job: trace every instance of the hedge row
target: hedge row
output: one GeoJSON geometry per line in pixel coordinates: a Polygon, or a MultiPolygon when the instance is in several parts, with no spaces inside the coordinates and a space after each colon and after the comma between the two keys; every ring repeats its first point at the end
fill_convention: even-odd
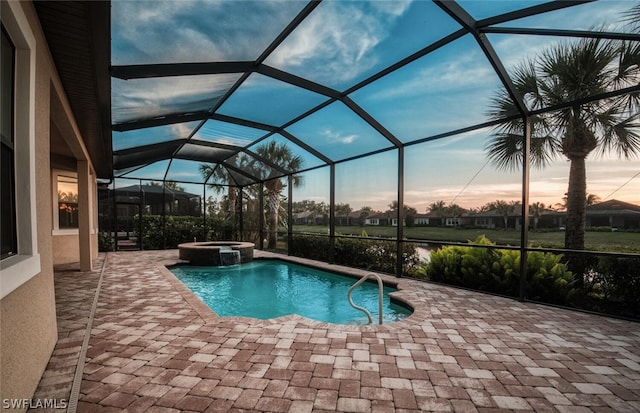
{"type": "MultiPolygon", "coordinates": [[[[397,245],[394,241],[347,238],[337,237],[334,243],[334,263],[389,274],[395,274],[396,270],[397,245]]],[[[328,237],[293,234],[291,255],[328,262],[329,257],[328,253],[330,245],[328,237]]],[[[419,261],[415,244],[409,243],[403,243],[403,256],[402,260],[405,271],[415,269],[419,261]]]]}
{"type": "MultiPolygon", "coordinates": [[[[593,256],[585,275],[579,274],[585,281],[575,282],[576,276],[569,271],[563,255],[534,251],[528,253],[527,266],[526,297],[531,300],[573,307],[636,319],[640,319],[640,258],[628,257],[593,256]]],[[[417,273],[430,280],[473,289],[517,297],[520,289],[520,251],[466,246],[448,246],[432,252],[429,264],[420,269],[417,273]]],[[[495,245],[482,235],[472,243],[489,246],[495,245]]]]}
{"type": "MultiPolygon", "coordinates": [[[[146,250],[168,249],[175,248],[181,243],[191,242],[195,239],[199,241],[223,239],[229,231],[224,221],[208,219],[206,228],[202,217],[186,216],[176,216],[168,215],[164,217],[161,215],[142,215],[142,248],[146,250]]],[[[140,216],[135,216],[134,221],[135,235],[140,238],[139,230],[140,226],[140,216]]]]}
{"type": "MultiPolygon", "coordinates": [[[[431,252],[430,263],[426,267],[424,273],[429,280],[515,297],[519,296],[520,286],[520,251],[512,250],[459,246],[450,246],[431,252]]],[[[549,253],[529,252],[527,263],[527,273],[526,292],[529,299],[540,300],[556,304],[567,304],[572,290],[573,277],[565,264],[561,262],[562,256],[549,253]]],[[[480,236],[473,244],[492,246],[493,245],[486,237],[480,236]]]]}

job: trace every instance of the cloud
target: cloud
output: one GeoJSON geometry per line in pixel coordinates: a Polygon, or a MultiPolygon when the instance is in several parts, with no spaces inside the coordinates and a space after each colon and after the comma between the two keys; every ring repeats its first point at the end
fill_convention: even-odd
{"type": "MultiPolygon", "coordinates": [[[[589,3],[550,13],[545,13],[544,18],[533,17],[517,20],[507,26],[555,29],[557,28],[577,30],[585,30],[602,29],[608,31],[625,31],[622,27],[623,13],[630,9],[632,5],[625,2],[605,1],[589,3]]],[[[488,34],[489,38],[505,66],[509,69],[520,63],[526,58],[540,56],[542,51],[556,44],[575,41],[577,38],[567,38],[543,36],[513,35],[488,34]]]]}
{"type": "Polygon", "coordinates": [[[114,64],[134,64],[236,60],[254,60],[284,28],[303,6],[301,2],[283,1],[266,2],[258,1],[202,1],[182,0],[178,1],[113,1],[112,6],[112,24],[114,64]]]}
{"type": "Polygon", "coordinates": [[[394,87],[388,87],[371,95],[368,99],[375,100],[384,100],[405,99],[417,96],[422,97],[440,94],[448,95],[462,90],[468,96],[473,94],[475,89],[481,89],[483,94],[487,85],[496,83],[497,77],[485,57],[476,49],[470,49],[466,47],[454,47],[445,55],[438,57],[438,50],[424,60],[420,60],[392,75],[394,87]]]}
{"type": "Polygon", "coordinates": [[[331,84],[352,80],[375,65],[379,60],[372,51],[387,37],[391,26],[409,7],[410,1],[376,2],[364,4],[349,2],[324,2],[286,40],[268,59],[267,63],[293,72],[308,71],[312,68],[314,80],[331,84]]]}
{"type": "Polygon", "coordinates": [[[173,135],[179,138],[186,138],[192,133],[194,124],[193,125],[193,121],[188,123],[179,123],[170,125],[171,130],[173,135]]]}
{"type": "Polygon", "coordinates": [[[321,135],[325,137],[329,143],[333,143],[350,144],[356,141],[360,137],[356,134],[352,134],[344,135],[339,131],[334,131],[330,129],[326,129],[321,131],[321,135]]]}
{"type": "Polygon", "coordinates": [[[184,76],[180,77],[136,79],[126,81],[113,78],[112,83],[112,106],[115,123],[136,119],[175,113],[187,112],[210,109],[219,97],[223,95],[234,83],[240,75],[235,74],[184,76]]]}
{"type": "Polygon", "coordinates": [[[398,17],[402,16],[409,8],[413,0],[397,0],[393,1],[375,1],[371,3],[372,7],[382,13],[393,16],[398,17]]]}

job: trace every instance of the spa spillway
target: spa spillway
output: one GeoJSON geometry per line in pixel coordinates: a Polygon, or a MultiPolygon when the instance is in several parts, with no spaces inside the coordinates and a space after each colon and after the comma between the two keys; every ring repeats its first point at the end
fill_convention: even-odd
{"type": "Polygon", "coordinates": [[[253,254],[254,244],[247,242],[221,241],[213,242],[195,242],[179,244],[179,259],[187,261],[192,265],[201,266],[216,266],[251,262],[253,259],[253,254]],[[239,262],[235,262],[238,260],[239,255],[239,262]]]}

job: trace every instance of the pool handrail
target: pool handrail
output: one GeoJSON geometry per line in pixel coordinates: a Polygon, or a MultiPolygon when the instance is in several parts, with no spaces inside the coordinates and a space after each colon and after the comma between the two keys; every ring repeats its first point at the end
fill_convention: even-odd
{"type": "Polygon", "coordinates": [[[373,273],[369,273],[360,278],[356,283],[351,286],[348,292],[348,301],[352,307],[363,312],[367,315],[369,324],[373,323],[371,315],[369,311],[363,307],[356,305],[353,301],[351,297],[352,291],[358,286],[364,282],[369,278],[373,277],[377,280],[379,289],[379,324],[382,325],[383,323],[383,283],[381,277],[377,274],[373,273]]]}

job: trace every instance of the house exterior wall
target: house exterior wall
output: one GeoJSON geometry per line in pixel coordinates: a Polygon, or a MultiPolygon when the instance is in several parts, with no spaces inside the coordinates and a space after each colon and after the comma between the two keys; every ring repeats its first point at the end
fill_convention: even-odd
{"type": "MultiPolygon", "coordinates": [[[[74,263],[79,262],[80,258],[79,253],[79,238],[78,234],[74,234],[70,235],[54,235],[52,245],[53,265],[74,263]]],[[[98,242],[98,234],[94,231],[92,231],[91,238],[91,244],[97,246],[98,242]]],[[[98,253],[98,248],[92,248],[92,257],[97,259],[98,253]]]]}
{"type": "MultiPolygon", "coordinates": [[[[15,26],[8,31],[13,40],[17,38],[16,25],[23,36],[31,38],[29,44],[16,44],[19,53],[30,53],[29,67],[21,67],[19,62],[16,73],[26,69],[27,83],[16,82],[16,107],[23,98],[32,101],[26,104],[32,114],[31,126],[16,124],[16,141],[34,138],[31,156],[35,166],[30,168],[25,160],[16,156],[16,175],[25,172],[33,177],[32,182],[35,187],[36,203],[39,207],[31,218],[35,231],[37,251],[31,251],[32,258],[39,260],[39,271],[27,280],[21,279],[8,294],[4,284],[0,304],[0,399],[17,399],[30,398],[35,390],[57,340],[51,240],[50,184],[49,151],[49,97],[51,63],[35,12],[30,3],[14,2],[2,2],[2,24],[15,26]],[[32,92],[24,97],[25,88],[33,88],[32,92]],[[17,24],[10,24],[9,19],[15,20],[17,24]]],[[[2,282],[9,277],[14,265],[3,264],[2,282]]],[[[17,195],[17,212],[23,211],[21,204],[29,200],[17,195]]],[[[18,227],[19,236],[23,235],[18,227]]],[[[19,247],[18,254],[22,254],[19,247]]]]}
{"type": "MultiPolygon", "coordinates": [[[[31,399],[57,341],[57,329],[53,266],[61,257],[63,247],[78,252],[78,235],[69,237],[54,247],[53,226],[53,212],[50,134],[52,121],[75,125],[35,10],[31,2],[3,1],[0,15],[3,24],[16,47],[17,59],[15,90],[16,123],[15,132],[16,149],[15,158],[16,182],[16,206],[18,218],[18,253],[0,261],[0,399],[31,399]],[[53,97],[63,105],[54,109],[52,102],[53,97]]],[[[81,137],[77,131],[68,138],[82,148],[81,137]]],[[[97,255],[97,234],[93,234],[91,240],[97,255]]],[[[89,190],[95,193],[95,177],[89,183],[89,190]]],[[[93,215],[97,216],[96,211],[88,211],[93,215]]],[[[96,209],[97,201],[90,207],[96,209]]]]}

